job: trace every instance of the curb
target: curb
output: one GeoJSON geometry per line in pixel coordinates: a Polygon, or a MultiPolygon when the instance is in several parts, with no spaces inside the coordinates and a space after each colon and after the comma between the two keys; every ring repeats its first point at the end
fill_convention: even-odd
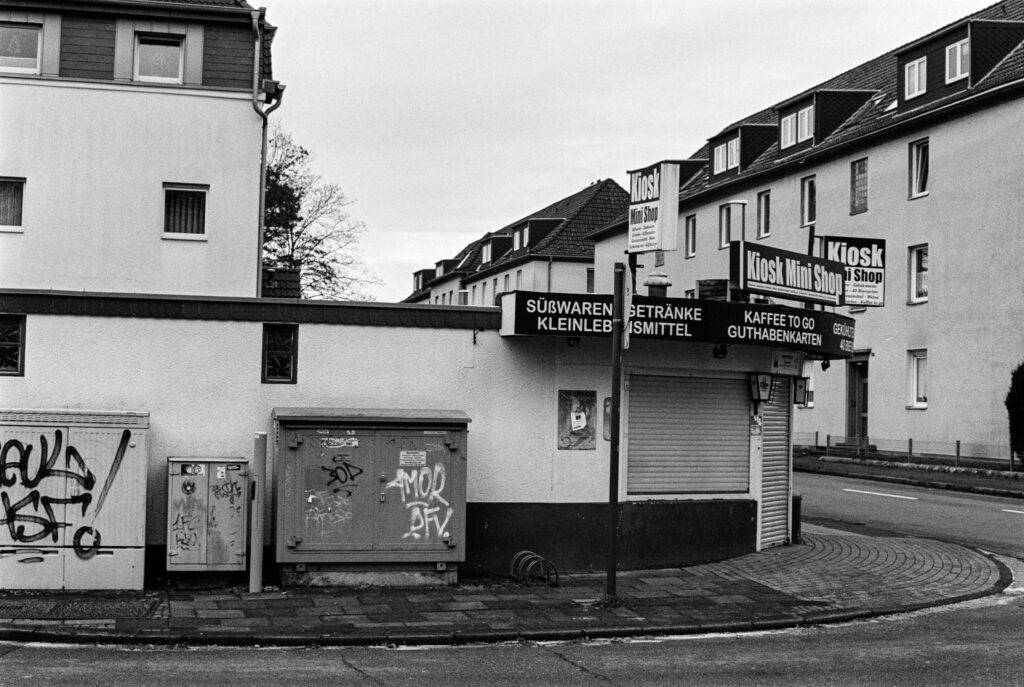
{"type": "MultiPolygon", "coordinates": [[[[893,475],[889,475],[882,472],[852,473],[839,467],[832,467],[831,463],[865,465],[885,469],[886,466],[878,465],[861,461],[831,459],[814,465],[794,463],[794,472],[800,472],[845,477],[875,481],[976,494],[990,496],[1020,499],[1024,499],[1024,492],[974,485],[965,485],[929,479],[893,475]]],[[[927,470],[928,466],[916,467],[912,465],[910,469],[918,469],[927,470]]],[[[907,465],[894,465],[890,467],[907,469],[907,465]]]]}

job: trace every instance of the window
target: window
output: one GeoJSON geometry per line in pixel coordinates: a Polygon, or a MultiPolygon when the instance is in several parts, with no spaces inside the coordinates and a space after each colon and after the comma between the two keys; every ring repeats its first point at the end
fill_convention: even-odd
{"type": "Polygon", "coordinates": [[[792,114],[782,118],[780,126],[781,127],[780,140],[780,147],[784,149],[792,146],[796,144],[797,125],[796,114],[792,114]]]}
{"type": "Polygon", "coordinates": [[[801,142],[813,138],[814,134],[814,105],[801,109],[797,114],[797,142],[801,142]]]}
{"type": "Polygon", "coordinates": [[[477,301],[477,285],[472,285],[471,290],[471,303],[476,305],[477,301]]]}
{"type": "Polygon", "coordinates": [[[20,231],[22,224],[23,196],[25,179],[0,177],[0,231],[20,231]]]}
{"type": "Polygon", "coordinates": [[[481,285],[481,305],[488,305],[487,298],[487,284],[485,280],[481,285]]]}
{"type": "Polygon", "coordinates": [[[965,39],[946,47],[946,83],[948,84],[968,77],[970,72],[969,60],[970,58],[969,39],[965,39]]]}
{"type": "Polygon", "coordinates": [[[909,198],[917,198],[927,195],[929,187],[929,143],[928,139],[911,142],[909,152],[909,198]]]}
{"type": "Polygon", "coordinates": [[[0,72],[31,74],[40,74],[41,39],[41,26],[28,24],[12,24],[2,23],[0,27],[0,72]]]}
{"type": "Polygon", "coordinates": [[[492,247],[489,242],[483,245],[481,252],[481,262],[485,264],[491,262],[491,253],[492,247]]]}
{"type": "Polygon", "coordinates": [[[298,324],[279,324],[263,323],[262,379],[262,383],[276,383],[293,384],[297,382],[298,324]]]}
{"type": "Polygon", "coordinates": [[[725,172],[729,169],[738,168],[739,164],[739,138],[736,137],[714,148],[714,174],[725,172]]]}
{"type": "Polygon", "coordinates": [[[510,274],[505,274],[503,278],[503,292],[508,293],[510,290],[510,274]]]}
{"type": "Polygon", "coordinates": [[[763,191],[757,194],[757,232],[758,238],[764,238],[770,235],[771,228],[770,225],[770,191],[763,191]]]}
{"type": "Polygon", "coordinates": [[[495,277],[492,282],[493,297],[496,303],[499,292],[498,287],[498,279],[499,278],[495,277]]]}
{"type": "Polygon", "coordinates": [[[518,250],[521,248],[525,248],[528,244],[529,233],[528,226],[513,231],[513,250],[518,250]]]}
{"type": "Polygon", "coordinates": [[[739,137],[727,141],[727,168],[731,169],[739,167],[739,137]]]}
{"type": "Polygon", "coordinates": [[[905,65],[905,90],[904,97],[908,100],[926,93],[927,62],[927,58],[923,57],[905,65]]]}
{"type": "Polygon", "coordinates": [[[926,244],[909,248],[908,272],[909,276],[908,303],[919,303],[928,301],[928,245],[926,244]]]}
{"type": "Polygon", "coordinates": [[[26,317],[22,315],[0,315],[0,375],[15,376],[24,376],[25,340],[25,327],[26,317]]]}
{"type": "Polygon", "coordinates": [[[695,299],[696,297],[696,289],[688,289],[684,291],[684,298],[691,299],[695,299]]]}
{"type": "Polygon", "coordinates": [[[586,293],[595,293],[595,268],[586,268],[586,293]]]}
{"type": "Polygon", "coordinates": [[[515,288],[518,290],[522,288],[522,269],[516,271],[515,284],[515,288]]]}
{"type": "Polygon", "coordinates": [[[866,212],[868,208],[868,161],[866,157],[852,162],[850,174],[850,215],[866,212]]]}
{"type": "Polygon", "coordinates": [[[205,209],[208,186],[180,184],[164,184],[165,203],[164,218],[164,237],[200,240],[205,240],[205,209]]]}
{"type": "Polygon", "coordinates": [[[927,408],[928,404],[927,377],[927,350],[908,350],[908,407],[915,408],[927,408]]]}
{"type": "Polygon", "coordinates": [[[719,249],[728,248],[731,238],[731,228],[732,206],[729,204],[720,205],[719,212],[719,249]]]}
{"type": "Polygon", "coordinates": [[[801,226],[810,226],[816,223],[816,181],[814,175],[801,179],[801,226]]]}
{"type": "Polygon", "coordinates": [[[182,36],[164,35],[151,35],[139,34],[136,38],[133,79],[137,81],[178,84],[183,83],[183,40],[182,36]]]}
{"type": "Polygon", "coordinates": [[[686,258],[693,258],[696,254],[696,215],[694,214],[686,217],[684,221],[684,232],[685,254],[686,258]]]}

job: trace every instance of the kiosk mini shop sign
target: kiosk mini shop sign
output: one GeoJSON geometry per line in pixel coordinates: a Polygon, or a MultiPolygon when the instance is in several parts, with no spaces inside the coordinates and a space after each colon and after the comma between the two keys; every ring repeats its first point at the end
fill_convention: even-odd
{"type": "Polygon", "coordinates": [[[884,306],[885,282],[885,239],[827,236],[822,239],[822,251],[825,259],[841,263],[845,266],[845,305],[880,307],[884,306]]]}
{"type": "Polygon", "coordinates": [[[737,284],[739,289],[758,294],[837,306],[844,304],[845,266],[840,263],[798,253],[735,240],[730,246],[730,263],[731,279],[737,284]]]}
{"type": "MultiPolygon", "coordinates": [[[[763,345],[779,348],[788,348],[826,357],[842,358],[852,356],[855,321],[851,318],[827,312],[770,305],[634,296],[627,325],[632,338],[717,343],[763,345]]],[[[502,296],[502,335],[553,336],[579,337],[588,336],[612,336],[613,299],[611,295],[545,293],[517,291],[502,296]]]]}
{"type": "Polygon", "coordinates": [[[678,214],[679,164],[667,161],[629,172],[630,182],[630,199],[628,225],[628,253],[636,253],[660,250],[676,250],[676,229],[678,214]]]}

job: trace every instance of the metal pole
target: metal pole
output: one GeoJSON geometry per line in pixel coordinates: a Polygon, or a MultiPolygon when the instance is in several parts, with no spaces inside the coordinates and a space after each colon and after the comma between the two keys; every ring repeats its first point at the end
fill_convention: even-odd
{"type": "Polygon", "coordinates": [[[262,577],[263,559],[265,482],[267,443],[267,433],[258,431],[255,435],[253,464],[250,472],[251,494],[250,559],[249,593],[259,593],[263,590],[262,577]]]}
{"type": "Polygon", "coordinates": [[[621,406],[621,353],[624,317],[623,281],[625,268],[621,262],[614,265],[614,279],[612,351],[611,428],[610,465],[609,470],[609,520],[606,594],[609,598],[616,596],[616,578],[618,551],[618,531],[619,515],[618,511],[620,430],[621,406]]]}

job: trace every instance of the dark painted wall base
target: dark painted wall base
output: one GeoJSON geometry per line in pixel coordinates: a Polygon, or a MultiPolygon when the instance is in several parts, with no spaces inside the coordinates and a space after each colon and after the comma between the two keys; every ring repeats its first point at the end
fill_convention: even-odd
{"type": "MultiPolygon", "coordinates": [[[[467,558],[459,572],[466,574],[508,574],[513,556],[519,551],[530,550],[552,561],[559,571],[602,571],[607,569],[608,531],[608,505],[599,503],[552,504],[548,503],[471,503],[467,503],[467,558]]],[[[755,551],[756,544],[756,503],[751,500],[717,500],[713,501],[654,501],[619,503],[618,569],[625,570],[667,567],[698,562],[724,559],[755,551]]]]}

